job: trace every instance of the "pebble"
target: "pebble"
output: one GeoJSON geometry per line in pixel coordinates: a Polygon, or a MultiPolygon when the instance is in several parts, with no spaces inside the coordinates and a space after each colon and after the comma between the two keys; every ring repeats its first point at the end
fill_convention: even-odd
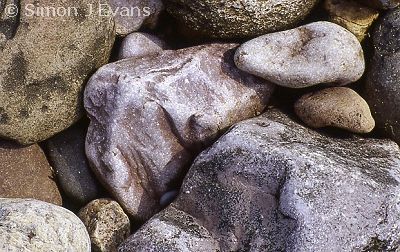
{"type": "Polygon", "coordinates": [[[124,38],[120,47],[119,51],[118,60],[129,58],[138,58],[151,55],[155,55],[159,53],[168,48],[167,44],[163,41],[157,37],[151,34],[145,33],[136,32],[128,35],[124,38]]]}

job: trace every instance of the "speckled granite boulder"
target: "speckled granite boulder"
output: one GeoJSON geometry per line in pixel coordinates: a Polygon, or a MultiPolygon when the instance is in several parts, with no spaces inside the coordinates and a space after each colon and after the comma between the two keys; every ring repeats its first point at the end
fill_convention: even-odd
{"type": "Polygon", "coordinates": [[[151,34],[145,33],[137,32],[130,34],[124,38],[122,42],[119,50],[118,59],[137,58],[157,54],[168,48],[167,44],[163,41],[157,37],[151,34]]]}
{"type": "MultiPolygon", "coordinates": [[[[0,19],[0,137],[15,140],[23,144],[29,144],[42,141],[69,127],[81,117],[83,112],[82,99],[83,86],[92,73],[98,68],[108,62],[109,55],[114,41],[114,24],[111,16],[90,14],[90,5],[97,9],[100,2],[105,4],[105,0],[77,0],[72,3],[62,0],[45,0],[37,1],[37,8],[43,7],[43,15],[32,15],[32,6],[27,5],[35,2],[30,0],[23,0],[19,1],[7,1],[6,3],[18,2],[21,6],[21,14],[13,19],[0,19]],[[53,16],[52,12],[47,13],[45,7],[55,7],[60,8],[68,8],[75,7],[77,11],[70,11],[70,15],[61,16],[57,15],[53,16]]],[[[1,15],[5,16],[6,9],[0,8],[1,15]]]]}
{"type": "MultiPolygon", "coordinates": [[[[219,251],[394,251],[399,248],[400,240],[400,159],[400,151],[397,145],[389,140],[367,139],[355,137],[332,138],[302,126],[274,108],[259,117],[242,122],[235,126],[209,149],[203,152],[196,160],[185,179],[180,195],[174,203],[152,219],[127,242],[133,245],[129,251],[163,251],[163,246],[168,246],[169,251],[196,251],[196,249],[181,250],[181,244],[194,244],[198,239],[212,237],[219,243],[219,251]],[[176,237],[177,241],[172,243],[170,237],[171,233],[181,233],[190,234],[176,237]],[[138,243],[142,249],[148,247],[153,249],[134,250],[138,243]],[[185,216],[185,221],[180,220],[181,216],[185,216]],[[178,210],[185,213],[175,214],[178,210]]],[[[214,240],[210,239],[207,244],[212,244],[214,240]]]]}
{"type": "Polygon", "coordinates": [[[278,85],[291,88],[302,88],[312,86],[323,83],[327,84],[344,85],[354,82],[361,78],[365,69],[365,65],[363,51],[359,42],[355,36],[347,30],[340,26],[333,23],[321,21],[309,24],[290,30],[265,35],[249,41],[240,46],[236,52],[235,61],[237,67],[244,71],[266,79],[278,85]]]}
{"type": "Polygon", "coordinates": [[[11,199],[4,199],[0,198],[0,251],[15,252],[38,252],[49,251],[60,252],[62,251],[91,252],[90,239],[85,227],[78,217],[66,209],[44,202],[33,200],[11,199]]]}
{"type": "Polygon", "coordinates": [[[86,142],[86,152],[93,169],[102,180],[108,189],[129,214],[137,219],[146,220],[159,210],[159,201],[163,194],[176,188],[173,183],[183,176],[194,155],[209,145],[229,126],[244,119],[254,116],[265,108],[273,89],[272,85],[253,76],[243,73],[234,66],[233,55],[236,44],[213,44],[173,51],[165,51],[158,55],[137,59],[124,60],[102,67],[90,80],[85,91],[85,106],[91,121],[86,142]]]}
{"type": "Polygon", "coordinates": [[[400,42],[399,38],[400,30],[400,8],[390,12],[379,21],[373,34],[374,54],[369,68],[367,74],[365,93],[365,98],[370,106],[377,124],[377,127],[390,137],[400,144],[400,58],[400,42]]]}
{"type": "Polygon", "coordinates": [[[239,1],[227,1],[203,0],[165,0],[167,11],[171,14],[183,24],[191,30],[204,36],[218,38],[238,38],[253,37],[280,30],[291,28],[304,19],[318,1],[316,0],[277,0],[273,1],[267,0],[239,1]]]}

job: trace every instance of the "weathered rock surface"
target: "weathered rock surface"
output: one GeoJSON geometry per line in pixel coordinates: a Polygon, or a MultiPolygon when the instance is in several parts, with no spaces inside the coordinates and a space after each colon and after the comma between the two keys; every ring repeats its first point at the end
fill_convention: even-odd
{"type": "Polygon", "coordinates": [[[117,35],[125,36],[133,32],[137,31],[141,28],[154,28],[157,24],[160,14],[163,10],[164,6],[161,0],[108,0],[112,11],[115,13],[115,22],[117,35]]]}
{"type": "Polygon", "coordinates": [[[79,124],[68,129],[51,138],[45,143],[49,160],[57,175],[58,181],[65,194],[76,202],[83,205],[94,199],[99,198],[102,192],[102,187],[97,181],[89,166],[85,152],[85,141],[87,128],[79,124]]]}
{"type": "Polygon", "coordinates": [[[312,93],[307,94],[301,97],[295,104],[295,113],[309,126],[315,128],[319,128],[331,126],[347,130],[356,133],[369,133],[375,128],[375,122],[371,114],[370,108],[365,100],[352,89],[344,87],[334,87],[325,89],[312,93]]]}
{"type": "Polygon", "coordinates": [[[373,23],[379,16],[379,12],[360,3],[354,0],[325,0],[325,9],[329,12],[330,16],[330,21],[335,23],[347,29],[351,32],[357,37],[359,41],[363,40],[367,34],[369,29],[373,23]]]}
{"type": "Polygon", "coordinates": [[[0,198],[32,198],[59,205],[62,205],[62,199],[60,193],[54,180],[54,176],[53,171],[40,147],[37,145],[32,145],[28,147],[21,147],[13,143],[2,141],[0,144],[0,198]]]}
{"type": "Polygon", "coordinates": [[[302,88],[324,83],[339,85],[345,85],[357,81],[363,74],[365,69],[365,65],[362,47],[356,37],[351,33],[342,27],[333,23],[327,22],[315,22],[295,29],[264,35],[249,41],[240,46],[236,52],[235,61],[237,67],[244,71],[266,79],[278,85],[291,88],[302,88]]]}
{"type": "MultiPolygon", "coordinates": [[[[114,41],[114,26],[111,16],[89,15],[91,3],[93,8],[97,8],[99,1],[95,0],[78,0],[73,2],[76,11],[70,11],[70,15],[61,16],[46,10],[44,7],[71,8],[71,3],[61,0],[46,0],[38,2],[36,7],[44,9],[43,14],[32,15],[32,0],[20,0],[21,14],[15,18],[0,20],[0,137],[15,140],[23,144],[28,144],[42,141],[67,128],[81,117],[83,110],[81,99],[83,86],[93,71],[106,63],[114,41]]],[[[7,9],[4,9],[4,0],[0,12],[4,16],[7,9]]]]}
{"type": "Polygon", "coordinates": [[[400,151],[398,146],[389,140],[367,139],[355,137],[343,138],[333,138],[306,128],[293,121],[286,115],[276,110],[270,110],[261,116],[241,123],[235,126],[215,144],[197,158],[186,177],[179,197],[173,204],[150,220],[139,232],[129,239],[127,244],[132,244],[131,249],[121,251],[162,251],[165,245],[171,251],[196,251],[196,249],[181,250],[181,244],[193,244],[199,239],[212,236],[218,242],[220,251],[395,251],[400,245],[400,211],[397,206],[400,202],[400,151]],[[181,233],[190,235],[177,237],[177,242],[171,243],[169,238],[171,234],[181,233]],[[185,216],[185,222],[181,221],[180,216],[185,216]],[[141,250],[133,249],[139,244],[141,250]],[[176,214],[179,210],[187,214],[176,214]]]}
{"type": "Polygon", "coordinates": [[[39,201],[33,200],[11,199],[0,199],[0,251],[19,252],[65,251],[91,252],[90,239],[85,227],[78,217],[66,209],[54,205],[39,201]]]}
{"type": "Polygon", "coordinates": [[[183,176],[194,155],[214,141],[230,125],[259,113],[265,108],[273,89],[272,85],[253,76],[243,73],[235,67],[233,62],[234,44],[213,44],[173,51],[165,51],[159,55],[138,59],[123,60],[103,67],[90,79],[85,92],[85,106],[91,121],[86,142],[86,153],[94,170],[117,200],[129,214],[138,219],[145,220],[158,211],[160,198],[165,192],[175,189],[174,182],[183,176]]]}
{"type": "Polygon", "coordinates": [[[398,7],[400,4],[400,0],[357,0],[361,3],[369,6],[374,8],[383,9],[392,9],[398,7]]]}
{"type": "Polygon", "coordinates": [[[146,33],[137,32],[127,35],[123,40],[119,52],[118,59],[134,58],[135,57],[137,58],[157,54],[168,48],[167,44],[156,36],[146,33]]]}
{"type": "Polygon", "coordinates": [[[202,35],[217,38],[237,38],[252,37],[280,30],[291,28],[306,17],[318,0],[293,0],[289,1],[285,0],[267,1],[263,0],[245,1],[226,1],[222,2],[213,0],[167,0],[165,2],[167,11],[187,27],[193,31],[202,35]]]}
{"type": "Polygon", "coordinates": [[[118,246],[130,235],[130,220],[118,203],[110,199],[98,199],[91,202],[81,210],[78,214],[88,230],[90,237],[93,251],[110,252],[117,251],[118,246]]]}
{"type": "Polygon", "coordinates": [[[399,38],[400,30],[400,9],[396,9],[388,13],[383,19],[379,21],[373,34],[374,55],[367,74],[365,97],[370,106],[378,128],[384,131],[390,137],[400,144],[400,114],[399,110],[400,106],[400,42],[399,38]]]}

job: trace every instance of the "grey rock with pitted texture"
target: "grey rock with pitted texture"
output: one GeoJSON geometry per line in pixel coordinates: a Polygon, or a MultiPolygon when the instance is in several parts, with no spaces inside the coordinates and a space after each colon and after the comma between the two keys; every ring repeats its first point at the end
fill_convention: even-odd
{"type": "Polygon", "coordinates": [[[165,244],[169,245],[169,251],[180,251],[181,244],[192,244],[202,237],[213,237],[219,244],[220,251],[394,251],[399,248],[400,240],[400,159],[400,148],[393,142],[388,140],[359,138],[355,136],[335,138],[304,127],[276,109],[272,109],[259,117],[242,122],[233,127],[209,149],[203,152],[195,161],[184,181],[180,195],[174,203],[153,218],[136,234],[128,240],[129,244],[151,249],[135,250],[133,245],[129,251],[162,251],[165,244]],[[170,243],[169,235],[180,231],[190,235],[177,237],[178,241],[170,243]],[[185,216],[186,222],[180,221],[180,216],[185,216]],[[208,234],[200,236],[198,229],[205,230],[200,234],[208,234]],[[157,224],[167,222],[162,226],[157,224]]]}
{"type": "Polygon", "coordinates": [[[159,210],[159,201],[163,194],[176,188],[173,184],[183,176],[187,167],[197,153],[208,146],[231,125],[244,119],[252,117],[263,111],[273,90],[273,85],[241,71],[234,66],[233,57],[235,44],[212,44],[172,51],[165,51],[158,55],[137,59],[127,59],[102,67],[90,80],[85,91],[85,107],[91,120],[86,141],[86,153],[94,171],[125,210],[136,219],[146,220],[159,210]]]}
{"type": "Polygon", "coordinates": [[[129,35],[124,38],[120,47],[119,52],[118,59],[134,58],[138,58],[146,56],[153,55],[157,54],[168,48],[167,44],[163,41],[157,37],[151,34],[145,33],[136,32],[129,35]]]}
{"type": "Polygon", "coordinates": [[[361,3],[374,8],[381,9],[393,9],[399,6],[400,4],[400,0],[357,0],[361,3]]]}
{"type": "Polygon", "coordinates": [[[347,30],[340,26],[333,23],[321,21],[309,24],[290,30],[265,35],[249,41],[240,46],[236,52],[235,58],[235,62],[238,68],[242,70],[268,80],[278,85],[291,88],[302,88],[324,83],[325,84],[345,85],[356,81],[361,78],[365,69],[365,65],[363,51],[359,42],[355,36],[347,30]]]}
{"type": "MultiPolygon", "coordinates": [[[[32,0],[17,1],[21,6],[20,15],[12,19],[0,19],[0,137],[15,140],[23,144],[29,144],[42,141],[69,127],[83,115],[82,97],[83,87],[90,75],[98,68],[108,62],[115,35],[113,21],[111,16],[90,15],[90,4],[95,8],[106,0],[78,0],[73,2],[77,12],[70,10],[71,15],[61,16],[53,15],[51,11],[47,12],[45,7],[71,8],[71,3],[63,0],[45,0],[38,2],[36,7],[42,7],[44,14],[32,15],[32,0]]],[[[3,1],[0,3],[0,14],[4,17],[7,10],[3,1]]],[[[10,3],[15,1],[6,1],[10,3]]]]}
{"type": "Polygon", "coordinates": [[[203,36],[218,38],[241,38],[252,37],[280,30],[291,28],[304,19],[309,13],[318,1],[316,0],[282,0],[268,1],[264,0],[242,1],[227,1],[203,0],[167,0],[165,2],[167,11],[175,17],[182,24],[193,32],[198,33],[203,36]]]}
{"type": "Polygon", "coordinates": [[[89,236],[85,227],[78,217],[66,209],[47,203],[35,200],[11,199],[6,199],[0,198],[0,251],[15,252],[69,251],[90,252],[91,249],[89,236]]]}

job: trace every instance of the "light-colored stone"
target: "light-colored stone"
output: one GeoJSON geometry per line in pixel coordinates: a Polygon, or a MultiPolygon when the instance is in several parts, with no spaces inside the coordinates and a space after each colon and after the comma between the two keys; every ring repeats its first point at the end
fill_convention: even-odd
{"type": "Polygon", "coordinates": [[[363,41],[363,40],[367,34],[369,29],[373,23],[379,16],[379,12],[360,3],[355,0],[325,0],[325,9],[329,12],[330,16],[330,21],[335,23],[347,29],[351,32],[357,37],[359,41],[363,41]]]}
{"type": "Polygon", "coordinates": [[[123,39],[119,52],[118,59],[134,58],[138,58],[151,55],[155,55],[161,52],[168,47],[164,41],[153,35],[146,33],[135,32],[129,35],[123,39]]]}
{"type": "Polygon", "coordinates": [[[44,202],[34,200],[12,199],[6,199],[0,198],[0,251],[9,252],[40,252],[47,251],[62,252],[66,251],[87,252],[91,252],[90,239],[85,227],[78,217],[66,209],[44,202]]]}
{"type": "MultiPolygon", "coordinates": [[[[0,137],[15,140],[23,144],[29,144],[42,141],[69,127],[83,115],[82,96],[83,87],[90,75],[98,68],[108,62],[115,35],[113,21],[111,16],[89,15],[91,6],[98,9],[99,3],[105,4],[105,0],[77,0],[73,2],[62,0],[43,0],[39,1],[28,0],[0,2],[3,4],[15,2],[20,5],[20,14],[14,18],[0,19],[0,137]],[[71,10],[69,15],[54,15],[50,8],[55,6],[59,10],[67,10],[73,6],[77,12],[71,10]],[[43,14],[32,15],[33,3],[39,10],[43,10],[43,14]]],[[[9,8],[0,9],[0,14],[5,17],[5,13],[9,8]]]]}
{"type": "Polygon", "coordinates": [[[110,199],[98,199],[91,202],[81,210],[78,214],[88,230],[90,237],[93,251],[98,252],[115,252],[120,244],[130,235],[130,220],[118,203],[110,199]]]}
{"type": "Polygon", "coordinates": [[[309,126],[315,128],[321,128],[331,126],[347,130],[356,133],[369,133],[375,128],[375,122],[371,114],[370,108],[365,100],[352,89],[344,87],[332,87],[304,95],[295,103],[295,113],[309,126]]]}
{"type": "Polygon", "coordinates": [[[364,56],[362,48],[356,37],[351,33],[342,27],[333,23],[321,21],[313,23],[290,30],[265,35],[249,41],[240,46],[236,51],[235,62],[239,69],[263,78],[281,86],[292,88],[302,88],[324,83],[339,85],[345,85],[357,81],[363,75],[365,68],[364,56]]]}
{"type": "Polygon", "coordinates": [[[233,57],[235,44],[211,44],[174,51],[165,51],[155,57],[151,56],[138,59],[133,58],[116,62],[103,67],[90,79],[85,91],[85,106],[91,120],[86,141],[86,152],[92,167],[114,197],[132,217],[145,221],[160,209],[159,202],[164,193],[176,189],[175,182],[184,176],[185,169],[197,153],[208,146],[232,124],[260,113],[266,106],[273,89],[273,85],[241,71],[234,66],[233,57]]]}
{"type": "Polygon", "coordinates": [[[195,243],[202,238],[208,242],[208,249],[214,240],[218,242],[217,248],[208,251],[395,251],[399,249],[400,237],[400,148],[393,142],[388,140],[353,137],[332,138],[300,125],[284,114],[274,109],[259,117],[242,122],[236,125],[210,148],[198,156],[185,179],[178,199],[162,212],[154,217],[136,234],[127,241],[131,249],[121,251],[164,251],[164,246],[168,247],[167,251],[196,251],[196,249],[181,249],[182,245],[195,243]],[[141,249],[135,250],[135,246],[141,249]]]}

